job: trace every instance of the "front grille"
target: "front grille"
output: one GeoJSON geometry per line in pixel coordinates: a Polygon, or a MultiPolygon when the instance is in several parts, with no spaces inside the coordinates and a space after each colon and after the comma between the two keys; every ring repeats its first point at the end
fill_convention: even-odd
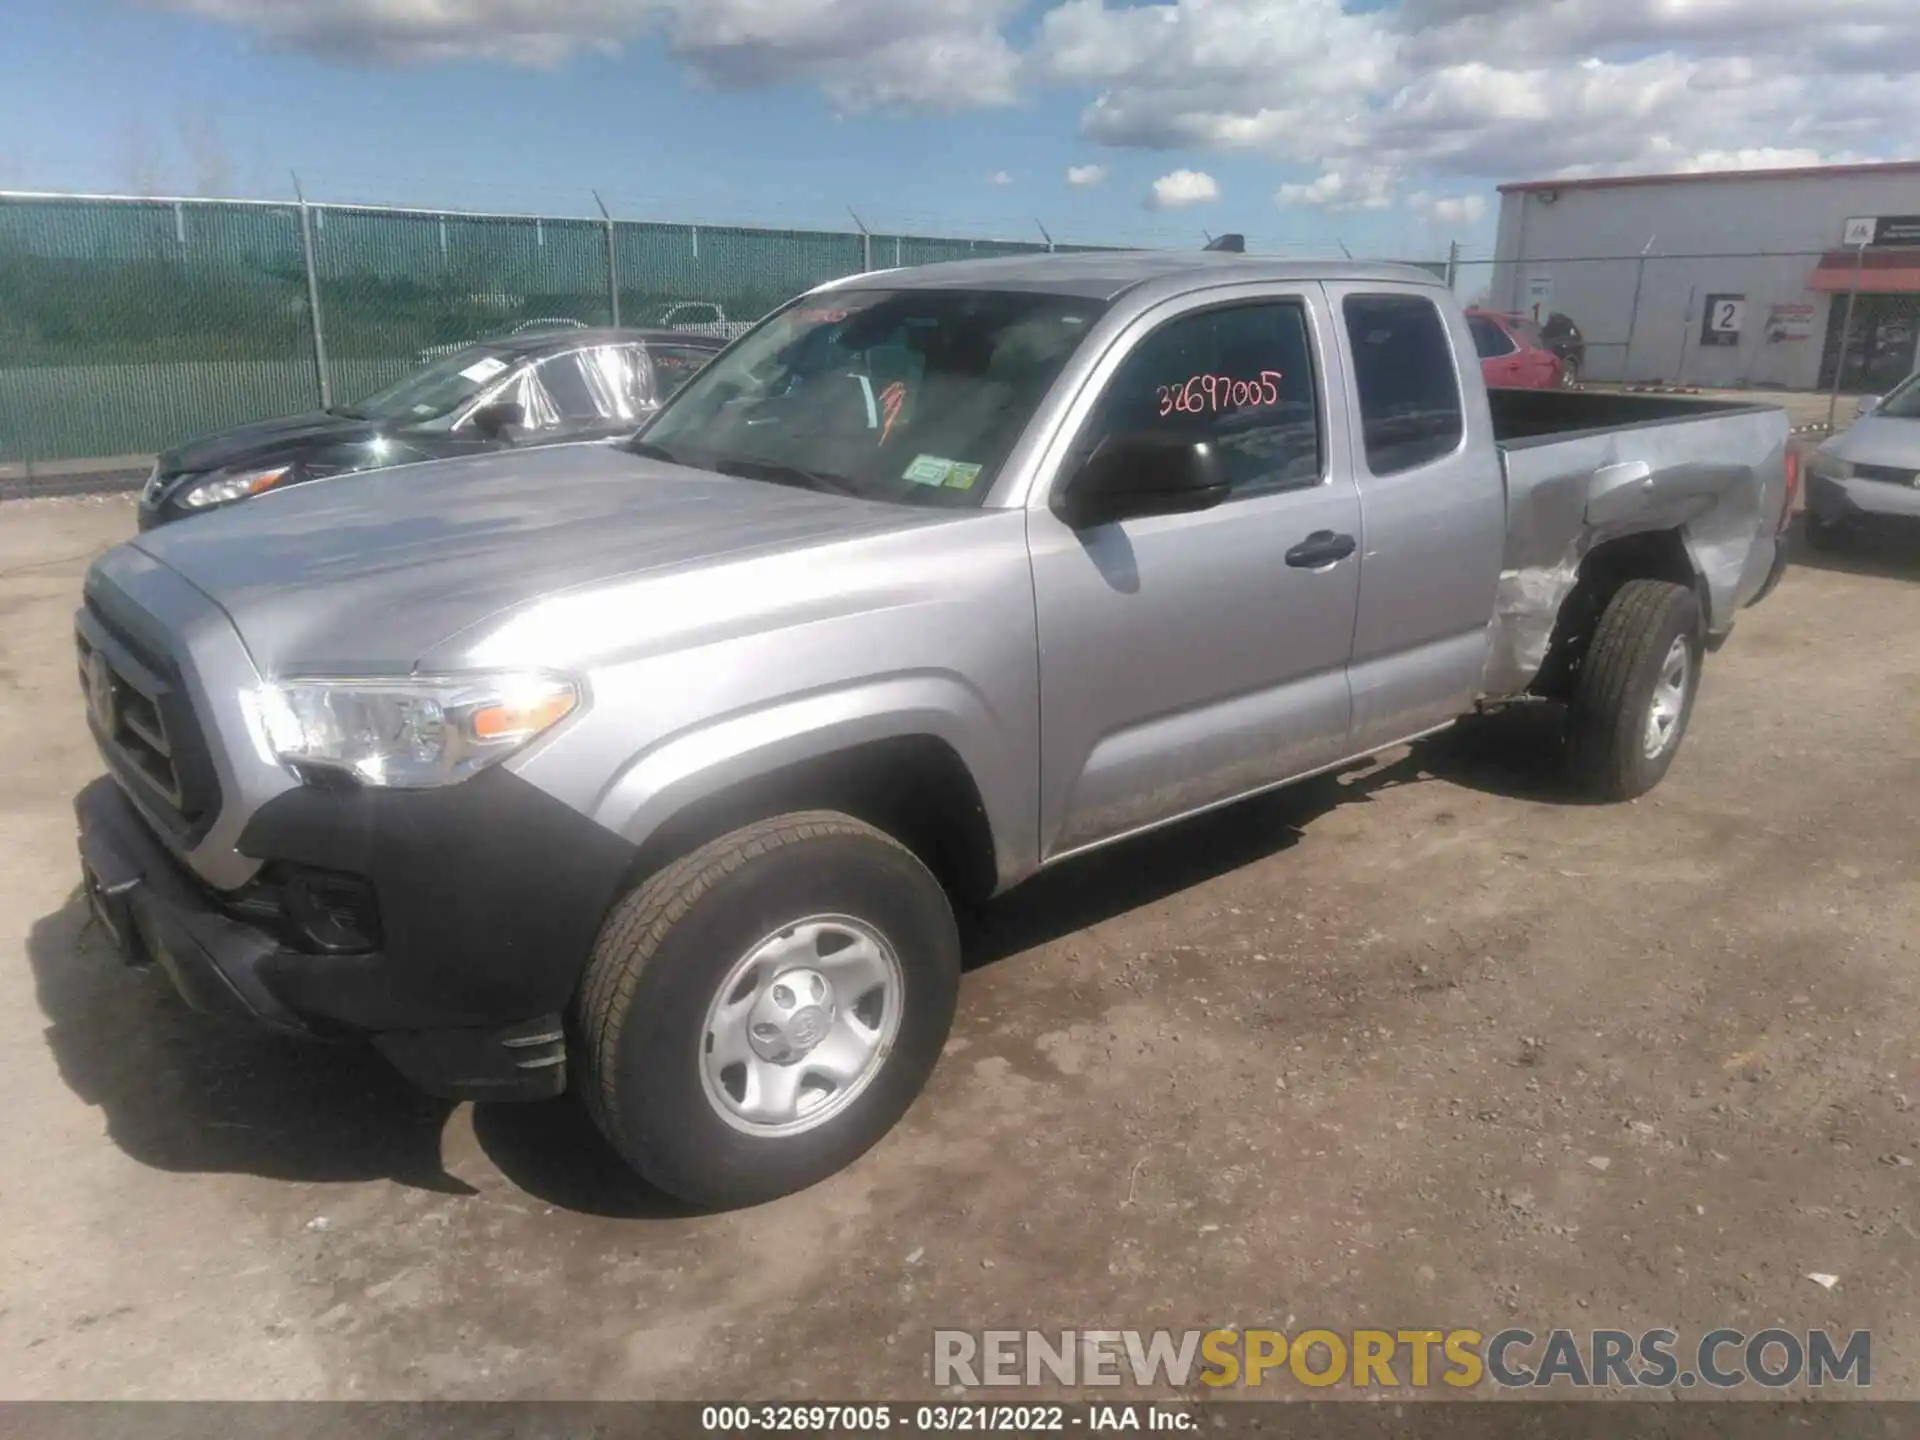
{"type": "Polygon", "coordinates": [[[1913,469],[1857,463],[1853,466],[1854,478],[1909,487],[1914,486],[1920,474],[1913,469]]]}
{"type": "Polygon", "coordinates": [[[218,802],[218,787],[199,726],[176,670],[164,656],[144,652],[111,626],[90,600],[76,619],[76,654],[79,678],[91,728],[110,766],[140,790],[148,809],[180,831],[191,831],[212,818],[218,802]]]}

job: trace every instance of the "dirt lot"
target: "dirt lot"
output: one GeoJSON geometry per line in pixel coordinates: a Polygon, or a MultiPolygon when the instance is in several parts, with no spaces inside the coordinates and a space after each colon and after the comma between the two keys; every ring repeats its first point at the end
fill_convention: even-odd
{"type": "Polygon", "coordinates": [[[0,1393],[14,1397],[924,1396],[930,1327],[1465,1326],[1872,1329],[1876,1394],[1920,1398],[1920,1062],[1913,1021],[1920,988],[1920,554],[1797,570],[1712,663],[1687,749],[1657,796],[1623,809],[1572,804],[1533,756],[1531,722],[1480,723],[1353,774],[1243,807],[1055,873],[977,920],[958,1028],[935,1083],[898,1132],[847,1174],[792,1200],[719,1218],[680,1216],[627,1181],[570,1106],[452,1108],[414,1096],[370,1054],[289,1046],[186,1013],[156,979],[120,970],[76,903],[69,795],[97,770],[79,718],[67,625],[85,562],[131,529],[124,498],[0,505],[0,854],[0,1082],[0,1393]]]}

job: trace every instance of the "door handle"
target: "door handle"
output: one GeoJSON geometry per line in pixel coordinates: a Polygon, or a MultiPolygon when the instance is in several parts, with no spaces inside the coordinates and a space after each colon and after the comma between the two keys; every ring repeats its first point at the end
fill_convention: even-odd
{"type": "Polygon", "coordinates": [[[1287,565],[1294,568],[1321,569],[1337,563],[1351,556],[1358,549],[1355,536],[1327,531],[1316,531],[1287,551],[1284,558],[1287,565]]]}

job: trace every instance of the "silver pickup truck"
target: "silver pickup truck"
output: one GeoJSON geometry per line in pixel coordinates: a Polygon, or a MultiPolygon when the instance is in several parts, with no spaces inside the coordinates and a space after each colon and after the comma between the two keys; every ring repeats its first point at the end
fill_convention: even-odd
{"type": "Polygon", "coordinates": [[[618,1152],[662,1188],[707,1206],[750,1202],[808,1185],[853,1160],[901,1118],[934,1067],[954,1014],[962,959],[953,911],[1087,851],[1435,731],[1481,706],[1532,697],[1565,703],[1569,765],[1599,797],[1629,799],[1660,781],[1684,736],[1705,656],[1779,576],[1791,481],[1782,411],[1621,394],[1486,392],[1463,310],[1431,277],[1402,268],[1198,256],[1103,254],[954,264],[854,277],[802,296],[734,344],[623,447],[508,452],[315,483],[124,544],[93,565],[77,621],[79,674],[108,776],[77,797],[86,893],[130,964],[158,964],[191,1004],[300,1034],[372,1041],[412,1081],[445,1097],[535,1100],[575,1087],[618,1152]]]}

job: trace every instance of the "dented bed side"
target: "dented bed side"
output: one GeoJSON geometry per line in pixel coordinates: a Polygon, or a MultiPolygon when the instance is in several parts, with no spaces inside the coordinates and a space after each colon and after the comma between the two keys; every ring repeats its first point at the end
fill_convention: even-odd
{"type": "MultiPolygon", "coordinates": [[[[1639,533],[1677,530],[1696,577],[1711,637],[1724,637],[1739,609],[1759,594],[1773,568],[1779,517],[1787,501],[1786,461],[1789,427],[1785,411],[1766,406],[1666,401],[1653,420],[1571,433],[1534,432],[1500,442],[1507,497],[1508,530],[1482,694],[1493,700],[1523,694],[1541,669],[1562,607],[1575,587],[1583,561],[1600,545],[1639,533]]],[[[1496,400],[1496,436],[1501,432],[1500,404],[1496,400]]]]}

